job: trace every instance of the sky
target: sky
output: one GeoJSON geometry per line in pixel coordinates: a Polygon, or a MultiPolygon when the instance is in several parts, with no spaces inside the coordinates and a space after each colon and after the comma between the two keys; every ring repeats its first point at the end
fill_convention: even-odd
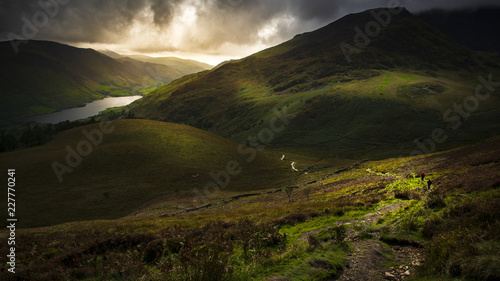
{"type": "Polygon", "coordinates": [[[15,39],[30,39],[55,41],[79,47],[91,48],[99,50],[110,50],[124,55],[139,54],[154,56],[172,56],[193,59],[215,65],[225,60],[241,58],[290,39],[297,34],[317,29],[350,13],[359,12],[372,8],[383,7],[399,4],[414,13],[435,8],[450,9],[469,8],[488,5],[500,6],[500,1],[496,0],[0,0],[0,41],[15,39]]]}

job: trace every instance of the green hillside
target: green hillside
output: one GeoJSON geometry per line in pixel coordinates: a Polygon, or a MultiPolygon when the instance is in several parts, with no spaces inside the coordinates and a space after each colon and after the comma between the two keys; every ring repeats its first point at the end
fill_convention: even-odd
{"type": "MultiPolygon", "coordinates": [[[[0,229],[0,241],[11,241],[15,235],[15,249],[8,243],[0,243],[0,252],[9,259],[15,254],[15,276],[8,270],[14,267],[7,262],[0,269],[0,280],[256,280],[265,281],[344,280],[482,281],[500,280],[500,83],[500,60],[497,54],[475,52],[459,44],[403,9],[370,41],[347,58],[340,46],[355,45],[356,29],[376,20],[373,15],[387,10],[377,9],[347,16],[316,31],[301,34],[284,43],[239,60],[226,62],[212,69],[181,76],[125,108],[112,109],[91,121],[96,123],[65,130],[41,146],[0,153],[0,168],[15,188],[2,203],[15,199],[15,232],[6,211],[2,217],[7,226],[0,229]],[[103,121],[120,111],[130,119],[103,121]]],[[[31,104],[54,99],[71,87],[84,85],[87,92],[140,90],[156,83],[146,63],[129,58],[112,59],[91,50],[83,50],[46,42],[23,45],[28,50],[9,58],[15,80],[0,78],[10,88],[27,89],[5,97],[31,104]],[[30,83],[23,83],[17,64],[29,73],[30,83]],[[36,102],[23,94],[39,90],[36,102]]],[[[34,127],[33,137],[42,129],[34,127]]],[[[1,74],[10,75],[4,67],[1,74]]]]}
{"type": "Polygon", "coordinates": [[[178,212],[180,201],[188,208],[206,204],[211,198],[211,194],[218,195],[213,184],[205,189],[207,184],[216,182],[216,178],[225,186],[219,191],[225,193],[276,187],[287,183],[284,178],[290,171],[289,164],[279,160],[278,156],[247,152],[248,148],[238,150],[238,144],[218,136],[187,126],[154,121],[128,120],[111,122],[112,132],[106,133],[97,124],[76,128],[62,133],[49,143],[35,148],[0,154],[0,162],[5,170],[15,168],[20,180],[16,195],[18,205],[27,207],[19,208],[18,213],[24,227],[49,225],[72,221],[96,219],[112,219],[133,214],[154,202],[158,203],[175,199],[175,203],[163,208],[165,212],[178,212]],[[228,179],[221,172],[242,170],[228,179]],[[194,189],[205,196],[193,203],[194,189]],[[89,140],[98,145],[88,149],[89,140]],[[99,133],[95,130],[100,130],[103,143],[99,143],[99,133]],[[84,132],[91,136],[87,137],[84,132]]]}
{"type": "MultiPolygon", "coordinates": [[[[0,107],[0,121],[14,121],[25,117],[83,105],[93,100],[102,98],[108,95],[114,96],[140,94],[144,89],[163,85],[186,74],[203,70],[204,69],[191,67],[191,61],[188,68],[175,68],[159,64],[147,63],[131,59],[113,59],[94,50],[77,48],[53,42],[41,41],[32,41],[20,44],[18,54],[14,53],[10,42],[0,42],[0,58],[2,62],[0,69],[0,96],[3,101],[0,107]]],[[[177,64],[182,65],[182,61],[177,64]]]]}
{"type": "Polygon", "coordinates": [[[186,124],[214,132],[240,142],[268,127],[276,109],[295,117],[286,130],[268,145],[286,151],[295,151],[316,156],[336,157],[377,158],[409,154],[418,148],[413,140],[423,141],[431,136],[434,129],[442,128],[448,137],[446,143],[436,149],[445,149],[470,141],[493,136],[500,132],[500,127],[493,120],[498,120],[500,102],[497,88],[491,94],[484,86],[479,94],[487,96],[487,101],[479,100],[466,120],[455,112],[454,103],[463,104],[465,99],[474,94],[477,86],[482,85],[477,76],[500,77],[500,60],[493,54],[474,52],[456,43],[418,18],[405,11],[393,16],[391,22],[358,53],[353,53],[348,61],[341,48],[343,42],[355,46],[356,27],[375,20],[371,11],[350,15],[318,30],[296,36],[291,40],[243,59],[227,63],[212,70],[187,76],[151,93],[148,97],[136,102],[132,111],[138,117],[186,124]],[[452,113],[444,115],[451,107],[452,113]]]}

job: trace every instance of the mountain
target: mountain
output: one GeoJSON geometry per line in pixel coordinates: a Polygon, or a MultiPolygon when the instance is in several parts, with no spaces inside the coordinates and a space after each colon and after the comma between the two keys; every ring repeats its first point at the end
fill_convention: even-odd
{"type": "Polygon", "coordinates": [[[145,89],[162,85],[191,72],[202,70],[193,68],[177,69],[163,65],[143,62],[131,59],[113,59],[94,50],[78,48],[53,42],[32,40],[27,43],[20,43],[18,53],[14,52],[10,42],[0,42],[0,58],[2,62],[0,69],[0,96],[3,101],[0,107],[0,121],[14,121],[25,117],[83,105],[88,102],[110,95],[114,96],[138,94],[145,89]]]}
{"type": "Polygon", "coordinates": [[[134,103],[133,114],[138,117],[186,124],[211,131],[239,142],[250,143],[249,139],[269,131],[270,123],[278,112],[293,119],[283,131],[270,137],[263,136],[266,147],[324,157],[361,158],[381,158],[444,149],[500,133],[500,126],[496,121],[500,115],[498,91],[487,85],[480,88],[481,101],[474,96],[475,89],[488,81],[497,81],[500,76],[500,61],[497,55],[486,53],[477,53],[457,43],[405,9],[393,14],[387,9],[376,9],[346,16],[318,30],[298,35],[288,41],[245,58],[226,63],[209,71],[189,75],[177,80],[134,103]],[[457,107],[467,106],[469,112],[459,113],[457,107]],[[433,134],[439,134],[445,141],[438,137],[439,144],[433,140],[433,134]],[[463,104],[473,98],[471,105],[463,104]]]}
{"type": "Polygon", "coordinates": [[[482,7],[473,9],[447,10],[435,9],[419,13],[418,16],[434,27],[455,40],[459,43],[472,49],[477,50],[495,52],[500,53],[500,38],[494,35],[500,33],[500,7],[482,7]]]}
{"type": "Polygon", "coordinates": [[[252,191],[281,186],[288,183],[284,178],[289,175],[289,164],[282,161],[276,156],[241,147],[236,143],[218,136],[189,126],[146,120],[119,120],[103,126],[103,123],[76,128],[63,132],[50,142],[38,147],[0,154],[0,162],[2,166],[16,167],[16,172],[23,175],[23,188],[16,191],[16,203],[30,208],[20,208],[17,212],[25,227],[50,225],[79,220],[112,219],[130,215],[153,203],[168,202],[175,199],[176,203],[166,207],[165,211],[174,212],[180,211],[179,205],[193,206],[205,204],[205,201],[222,192],[252,191]],[[205,196],[196,203],[193,202],[193,189],[205,196]]]}
{"type": "MultiPolygon", "coordinates": [[[[499,62],[497,54],[475,52],[459,44],[406,11],[377,9],[347,16],[319,30],[299,35],[294,39],[240,60],[228,61],[211,70],[182,76],[130,106],[129,117],[154,118],[178,123],[136,119],[107,121],[65,130],[46,144],[21,150],[0,153],[0,165],[7,178],[7,211],[2,218],[7,222],[0,235],[7,243],[0,243],[0,249],[10,260],[0,268],[0,279],[45,280],[382,280],[500,280],[500,209],[499,62]],[[376,23],[387,26],[376,32],[376,23]],[[388,155],[412,156],[386,159],[388,155]],[[177,123],[193,124],[205,130],[177,123]]],[[[118,59],[107,62],[137,68],[138,62],[118,59]]],[[[33,125],[33,136],[43,126],[33,125]]]]}
{"type": "Polygon", "coordinates": [[[103,54],[114,59],[122,58],[123,56],[113,51],[109,50],[96,50],[103,54]]]}
{"type": "Polygon", "coordinates": [[[118,60],[123,61],[137,62],[137,61],[166,66],[168,67],[166,71],[171,79],[179,78],[187,74],[194,73],[206,70],[213,68],[213,66],[205,63],[199,62],[194,60],[184,59],[173,57],[153,57],[142,55],[121,55],[115,52],[108,50],[101,50],[100,52],[108,56],[118,60]]]}
{"type": "Polygon", "coordinates": [[[210,69],[214,67],[208,64],[193,60],[188,59],[184,59],[173,57],[153,57],[142,55],[130,55],[126,57],[128,57],[141,61],[150,63],[166,65],[179,70],[184,73],[192,73],[210,69]]]}
{"type": "Polygon", "coordinates": [[[116,59],[119,61],[125,63],[131,63],[149,74],[156,79],[167,83],[188,74],[199,72],[209,69],[212,66],[192,60],[187,60],[175,58],[156,58],[144,59],[143,56],[131,56],[129,57],[123,57],[116,59]]]}

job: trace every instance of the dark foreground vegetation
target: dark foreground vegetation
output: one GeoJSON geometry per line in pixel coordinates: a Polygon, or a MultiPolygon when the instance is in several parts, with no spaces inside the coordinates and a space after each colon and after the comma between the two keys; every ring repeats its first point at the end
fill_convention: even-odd
{"type": "Polygon", "coordinates": [[[326,169],[316,169],[296,180],[300,188],[292,191],[289,202],[286,192],[266,193],[237,200],[192,213],[161,218],[148,216],[107,221],[84,221],[43,228],[18,230],[18,263],[15,274],[8,273],[4,265],[1,274],[5,280],[306,280],[331,280],[340,276],[347,270],[346,259],[362,241],[374,241],[389,249],[383,256],[386,268],[406,265],[391,254],[395,247],[411,247],[424,250],[425,258],[422,263],[412,267],[411,280],[498,280],[500,276],[500,264],[498,254],[500,247],[500,183],[499,178],[500,142],[498,138],[474,145],[433,155],[362,163],[358,168],[325,177],[330,171],[326,169]],[[427,178],[434,182],[430,192],[418,175],[427,170],[427,178]],[[320,181],[307,185],[314,177],[323,177],[320,181]],[[378,219],[368,220],[373,214],[378,219]]]}

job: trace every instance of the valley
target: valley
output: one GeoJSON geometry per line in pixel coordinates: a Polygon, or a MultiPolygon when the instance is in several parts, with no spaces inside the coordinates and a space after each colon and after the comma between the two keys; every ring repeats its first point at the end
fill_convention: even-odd
{"type": "MultiPolygon", "coordinates": [[[[114,52],[77,48],[54,42],[33,40],[21,46],[19,55],[8,54],[9,42],[0,42],[2,65],[0,69],[1,126],[0,168],[15,180],[15,211],[7,221],[15,216],[15,231],[4,227],[0,232],[2,242],[15,234],[14,251],[8,243],[0,243],[0,253],[15,253],[15,276],[7,262],[0,269],[1,280],[248,280],[283,281],[308,280],[338,280],[491,281],[500,279],[500,122],[500,59],[497,53],[473,50],[455,41],[408,10],[379,8],[350,14],[316,30],[299,34],[287,41],[240,59],[226,61],[214,67],[197,61],[142,55],[124,56],[114,52]],[[93,117],[54,124],[16,124],[16,120],[80,105],[109,96],[130,96],[139,94],[143,97],[126,106],[108,109],[93,117]],[[360,27],[381,26],[376,33],[360,27]],[[345,45],[350,43],[352,52],[346,56],[345,45]]],[[[439,20],[431,12],[426,19],[439,20]]]]}
{"type": "Polygon", "coordinates": [[[175,66],[148,63],[128,58],[113,59],[94,50],[77,48],[55,42],[31,40],[27,43],[20,43],[19,47],[20,53],[14,53],[10,41],[0,43],[2,66],[0,70],[0,97],[3,101],[0,108],[0,127],[7,127],[20,119],[32,116],[84,105],[89,102],[109,96],[124,96],[141,94],[150,91],[186,74],[199,71],[205,70],[208,65],[195,65],[191,62],[182,69],[182,65],[189,63],[178,59],[175,66]]]}

